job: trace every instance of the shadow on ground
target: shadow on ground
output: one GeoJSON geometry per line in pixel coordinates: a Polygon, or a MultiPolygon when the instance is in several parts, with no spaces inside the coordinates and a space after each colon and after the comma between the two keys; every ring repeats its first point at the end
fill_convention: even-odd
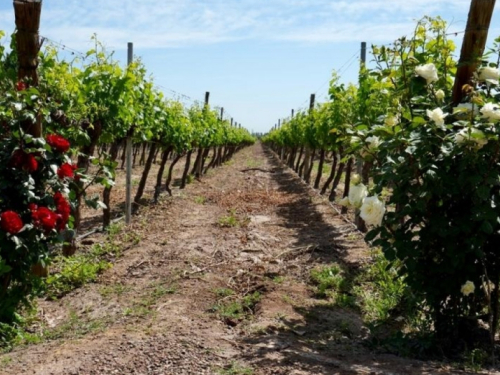
{"type": "MultiPolygon", "coordinates": [[[[294,310],[301,318],[293,319],[285,316],[280,319],[280,324],[257,334],[251,334],[242,340],[249,348],[242,358],[250,363],[263,374],[267,374],[266,368],[280,368],[279,372],[274,370],[271,374],[300,374],[304,373],[327,374],[423,374],[439,373],[430,370],[426,363],[405,359],[392,355],[372,352],[364,343],[369,339],[368,329],[364,326],[360,313],[353,308],[337,306],[324,300],[314,299],[311,292],[311,303],[301,304],[294,304],[294,310]]],[[[339,219],[337,227],[326,221],[311,198],[310,189],[299,181],[298,177],[280,163],[269,150],[264,150],[272,167],[271,177],[279,184],[279,191],[297,195],[297,199],[278,207],[278,213],[284,220],[284,226],[296,229],[296,240],[293,246],[312,249],[304,260],[306,271],[318,264],[337,263],[352,271],[351,278],[355,276],[356,270],[364,259],[356,259],[349,255],[354,242],[345,240],[344,231],[351,225],[339,219]]]]}

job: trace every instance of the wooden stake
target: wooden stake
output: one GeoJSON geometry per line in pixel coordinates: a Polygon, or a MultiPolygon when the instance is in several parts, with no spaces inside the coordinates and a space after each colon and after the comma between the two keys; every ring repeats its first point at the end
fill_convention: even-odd
{"type": "MultiPolygon", "coordinates": [[[[14,1],[13,4],[15,13],[16,35],[16,45],[18,57],[18,80],[23,81],[29,86],[38,86],[38,75],[37,71],[38,63],[38,56],[41,46],[39,31],[42,4],[41,0],[26,0],[24,1],[14,1]]],[[[26,133],[31,135],[37,138],[42,137],[42,118],[38,113],[35,121],[29,120],[23,121],[22,126],[26,133]]]]}
{"type": "Polygon", "coordinates": [[[485,47],[489,28],[495,4],[495,0],[472,0],[462,47],[453,89],[452,97],[454,105],[459,104],[464,97],[463,85],[471,84],[471,80],[480,63],[485,47]]]}
{"type": "MultiPolygon", "coordinates": [[[[131,223],[132,207],[131,191],[132,183],[132,142],[133,144],[132,135],[132,131],[129,131],[126,141],[126,193],[125,216],[125,221],[127,225],[131,223]]],[[[129,42],[128,45],[128,65],[131,65],[133,61],[133,43],[129,42]]]]}
{"type": "MultiPolygon", "coordinates": [[[[360,216],[360,212],[359,208],[355,208],[355,217],[354,222],[358,229],[363,232],[366,232],[366,225],[364,221],[360,216]]],[[[361,42],[361,64],[360,68],[361,72],[364,68],[366,63],[366,42],[361,42]]],[[[363,176],[363,161],[361,158],[357,158],[356,163],[356,172],[359,176],[363,176]]],[[[362,183],[368,185],[368,181],[363,180],[362,183]]]]}
{"type": "MultiPolygon", "coordinates": [[[[307,143],[307,139],[306,141],[305,148],[304,171],[303,176],[304,174],[304,180],[309,183],[308,178],[308,172],[310,168],[311,151],[309,146],[307,143]]],[[[309,113],[312,114],[314,108],[315,102],[315,94],[311,94],[310,98],[310,102],[309,113]]],[[[308,127],[313,125],[309,124],[308,127]]]]}

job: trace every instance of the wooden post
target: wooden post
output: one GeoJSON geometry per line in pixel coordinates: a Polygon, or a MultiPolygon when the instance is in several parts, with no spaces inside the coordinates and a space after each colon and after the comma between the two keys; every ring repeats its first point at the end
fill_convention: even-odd
{"type": "MultiPolygon", "coordinates": [[[[13,4],[15,13],[16,35],[16,43],[18,59],[18,80],[24,82],[28,86],[38,86],[38,74],[37,70],[38,64],[38,54],[41,47],[39,32],[42,2],[39,0],[32,0],[30,1],[14,1],[13,4]]],[[[42,137],[42,117],[38,112],[35,119],[22,121],[21,125],[25,132],[37,138],[42,137]]],[[[42,277],[48,276],[48,268],[43,266],[40,262],[32,266],[31,271],[35,276],[42,277]]],[[[2,277],[1,281],[6,280],[2,277]]]]}
{"type": "MultiPolygon", "coordinates": [[[[132,207],[131,191],[132,181],[132,142],[133,144],[132,135],[133,137],[132,126],[128,134],[126,141],[126,188],[125,221],[127,225],[131,223],[132,207]]],[[[128,45],[128,65],[131,65],[133,61],[133,43],[129,42],[128,45]]]]}
{"type": "MultiPolygon", "coordinates": [[[[360,212],[359,208],[355,208],[355,215],[354,222],[358,229],[363,232],[366,232],[367,229],[364,220],[360,216],[360,212]]],[[[366,42],[361,42],[361,61],[360,72],[364,69],[366,62],[366,42]]],[[[356,163],[356,172],[360,177],[363,176],[363,161],[361,158],[357,158],[356,163]]],[[[362,183],[368,185],[368,181],[363,180],[362,183]]],[[[368,176],[367,177],[368,180],[368,176]]]]}
{"type": "MultiPolygon", "coordinates": [[[[305,149],[304,170],[303,176],[305,181],[308,182],[308,172],[310,168],[311,151],[306,139],[305,149]]],[[[315,94],[311,94],[310,99],[310,101],[309,114],[312,115],[315,103],[315,94]]],[[[309,128],[313,124],[309,124],[308,123],[307,128],[309,128]]],[[[307,129],[306,132],[307,134],[307,129]]]]}
{"type": "MultiPolygon", "coordinates": [[[[16,45],[18,57],[18,80],[25,82],[27,86],[38,86],[38,74],[37,69],[39,61],[38,56],[41,46],[39,31],[42,2],[41,0],[30,0],[20,1],[13,1],[15,14],[16,34],[16,45]]],[[[25,132],[37,138],[42,137],[42,118],[40,114],[37,114],[35,121],[31,120],[23,121],[22,126],[25,132]]]]}
{"type": "MultiPolygon", "coordinates": [[[[198,150],[198,154],[196,160],[196,168],[195,177],[199,179],[201,179],[202,175],[202,171],[203,159],[204,149],[199,144],[198,150]]],[[[207,91],[205,94],[204,111],[204,113],[209,110],[209,102],[210,92],[207,91]]]]}
{"type": "Polygon", "coordinates": [[[485,47],[489,28],[495,4],[495,0],[472,0],[471,4],[465,33],[453,89],[452,97],[454,105],[460,104],[464,96],[463,86],[467,84],[471,84],[471,80],[480,63],[485,47]]]}

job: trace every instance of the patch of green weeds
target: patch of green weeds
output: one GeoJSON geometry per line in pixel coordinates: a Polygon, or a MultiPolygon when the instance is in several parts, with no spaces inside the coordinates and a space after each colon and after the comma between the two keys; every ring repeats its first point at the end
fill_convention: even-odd
{"type": "Polygon", "coordinates": [[[334,292],[338,292],[346,290],[346,280],[343,275],[343,273],[339,265],[334,264],[329,266],[324,266],[311,270],[310,274],[311,280],[316,286],[316,295],[322,298],[326,297],[334,292]]]}
{"type": "Polygon", "coordinates": [[[139,318],[143,318],[149,315],[156,313],[155,309],[153,307],[157,304],[159,299],[168,294],[173,294],[177,292],[177,287],[175,284],[167,285],[163,283],[153,283],[146,294],[142,296],[143,297],[136,301],[131,305],[123,310],[123,315],[126,316],[139,318]]]}
{"type": "Polygon", "coordinates": [[[463,357],[464,362],[463,365],[466,371],[471,371],[477,373],[481,371],[489,358],[488,353],[482,349],[477,348],[472,350],[465,353],[463,357]]]}
{"type": "Polygon", "coordinates": [[[206,203],[206,198],[202,196],[196,196],[194,199],[195,203],[202,205],[206,203]]]}
{"type": "Polygon", "coordinates": [[[277,284],[283,284],[284,280],[285,282],[285,277],[283,276],[276,276],[272,278],[272,281],[277,284]]]}
{"type": "Polygon", "coordinates": [[[3,367],[7,366],[8,364],[12,362],[12,357],[5,355],[7,356],[3,356],[0,360],[0,370],[3,367]]]}
{"type": "Polygon", "coordinates": [[[212,291],[219,297],[226,297],[234,295],[235,293],[232,289],[228,288],[217,288],[212,291]]]}
{"type": "Polygon", "coordinates": [[[99,293],[104,297],[108,297],[114,295],[120,296],[131,289],[130,287],[120,283],[115,284],[102,286],[99,290],[99,293]]]}
{"type": "Polygon", "coordinates": [[[44,327],[41,331],[34,333],[24,331],[19,334],[16,340],[15,344],[20,345],[29,345],[38,344],[46,341],[55,340],[63,338],[78,338],[86,335],[90,333],[94,333],[103,330],[109,322],[106,318],[91,319],[89,320],[79,316],[75,311],[70,311],[68,319],[54,327],[44,327]]]}
{"type": "Polygon", "coordinates": [[[186,179],[186,183],[189,184],[191,184],[194,180],[195,177],[193,176],[195,175],[189,174],[186,179]]]}
{"type": "Polygon", "coordinates": [[[253,369],[252,368],[243,366],[234,361],[232,361],[230,365],[225,368],[218,368],[214,370],[220,375],[253,375],[254,373],[253,369]]]}
{"type": "Polygon", "coordinates": [[[261,166],[262,164],[263,163],[259,160],[253,159],[248,159],[246,163],[247,168],[257,168],[261,166]]]}
{"type": "Polygon", "coordinates": [[[44,281],[44,293],[47,298],[52,299],[56,299],[61,297],[75,289],[85,284],[96,281],[100,273],[111,267],[110,263],[100,259],[94,254],[80,254],[70,257],[58,256],[53,261],[53,266],[58,269],[57,273],[50,274],[44,281]]]}
{"type": "Polygon", "coordinates": [[[235,227],[239,225],[239,221],[236,215],[236,211],[234,209],[230,209],[228,213],[228,215],[222,216],[218,221],[219,226],[224,227],[235,227]]]}
{"type": "Polygon", "coordinates": [[[411,311],[402,312],[406,309],[400,303],[411,300],[411,293],[403,278],[398,275],[398,264],[391,262],[385,258],[383,254],[379,252],[375,252],[373,257],[374,261],[369,265],[359,277],[354,288],[354,293],[360,298],[361,306],[365,321],[370,323],[389,319],[399,309],[405,317],[411,311]]]}
{"type": "Polygon", "coordinates": [[[235,299],[228,301],[221,301],[216,304],[212,309],[213,312],[217,313],[220,317],[224,318],[241,319],[253,314],[256,304],[261,300],[262,296],[259,292],[255,292],[244,297],[235,299]]]}
{"type": "Polygon", "coordinates": [[[294,303],[293,299],[288,295],[286,294],[285,293],[282,297],[283,302],[287,303],[291,305],[295,304],[294,303]]]}

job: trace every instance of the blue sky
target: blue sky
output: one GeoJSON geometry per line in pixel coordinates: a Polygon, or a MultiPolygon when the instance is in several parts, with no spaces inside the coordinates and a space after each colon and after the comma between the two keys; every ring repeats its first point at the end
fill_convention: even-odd
{"type": "MultiPolygon", "coordinates": [[[[360,41],[366,41],[368,45],[389,43],[401,36],[411,33],[417,19],[425,15],[440,16],[449,22],[449,31],[464,31],[470,0],[328,0],[119,0],[44,0],[40,34],[83,53],[92,47],[91,35],[96,32],[99,40],[111,50],[115,50],[117,58],[125,62],[127,41],[134,42],[135,55],[140,56],[157,84],[169,98],[175,96],[173,91],[187,95],[191,99],[183,98],[187,104],[191,100],[203,100],[205,91],[211,91],[211,105],[226,107],[225,112],[251,130],[265,132],[281,118],[289,115],[291,109],[307,108],[310,94],[315,92],[319,101],[325,100],[331,71],[342,68],[341,75],[345,82],[356,82],[360,41]]],[[[10,32],[14,29],[14,14],[11,0],[3,0],[0,5],[0,29],[10,32]]],[[[489,38],[500,36],[500,13],[496,7],[489,38]]],[[[462,33],[455,40],[460,44],[462,33]]]]}

